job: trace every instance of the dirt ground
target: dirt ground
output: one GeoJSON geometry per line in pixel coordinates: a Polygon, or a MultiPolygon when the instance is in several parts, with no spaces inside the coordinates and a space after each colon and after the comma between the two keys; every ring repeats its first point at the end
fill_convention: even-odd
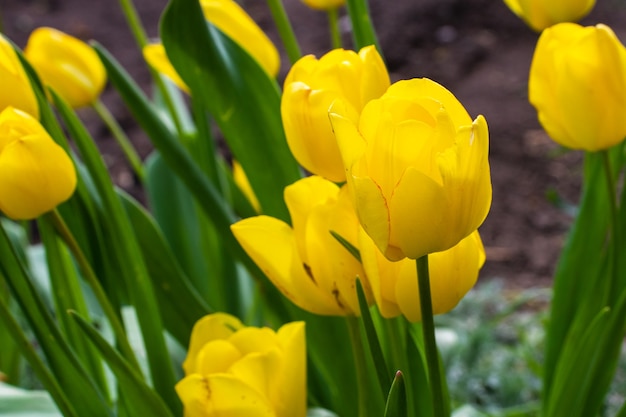
{"type": "MultiPolygon", "coordinates": [[[[389,69],[393,80],[420,77],[429,77],[443,84],[455,94],[473,116],[484,114],[490,126],[490,157],[493,181],[493,205],[489,216],[480,230],[487,250],[488,260],[481,274],[483,279],[502,278],[512,288],[549,285],[556,261],[571,219],[570,215],[578,197],[582,155],[577,152],[564,152],[551,142],[538,125],[535,112],[527,101],[527,76],[537,36],[507,9],[501,0],[370,0],[370,8],[389,69]]],[[[14,42],[23,47],[30,32],[38,26],[51,26],[83,39],[95,39],[111,51],[145,88],[149,89],[147,69],[127,27],[118,2],[109,0],[0,0],[3,30],[14,42]]],[[[283,0],[304,53],[322,54],[330,48],[325,14],[307,9],[297,0],[283,0]]],[[[88,109],[80,114],[96,138],[116,182],[127,189],[136,191],[136,185],[113,140],[94,115],[88,109]]],[[[618,0],[599,0],[594,11],[580,23],[587,25],[605,23],[612,27],[622,40],[626,40],[626,4],[618,0]]],[[[103,97],[144,157],[150,152],[150,145],[144,134],[137,128],[115,92],[109,87],[103,97]]],[[[149,36],[158,37],[158,20],[167,0],[134,0],[149,36]]],[[[243,0],[240,2],[279,45],[279,40],[265,1],[243,0]]],[[[288,61],[284,55],[281,77],[288,71],[288,61]]],[[[345,29],[350,23],[344,15],[342,22],[345,29]]],[[[350,48],[350,39],[346,32],[346,46],[350,48]]]]}

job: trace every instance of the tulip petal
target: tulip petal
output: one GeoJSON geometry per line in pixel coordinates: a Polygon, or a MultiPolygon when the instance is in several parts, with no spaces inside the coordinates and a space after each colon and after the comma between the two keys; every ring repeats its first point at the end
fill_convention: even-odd
{"type": "Polygon", "coordinates": [[[35,118],[39,119],[39,109],[36,96],[32,88],[29,80],[12,45],[8,42],[4,36],[0,34],[0,92],[0,112],[10,105],[31,115],[35,118]]]}
{"type": "Polygon", "coordinates": [[[326,315],[341,314],[341,310],[332,299],[317,286],[315,279],[310,273],[310,268],[308,264],[303,263],[298,253],[293,231],[287,224],[277,219],[267,216],[258,216],[242,220],[231,226],[233,233],[246,252],[280,291],[293,302],[300,307],[313,313],[326,315]]]}
{"type": "Polygon", "coordinates": [[[218,416],[241,417],[277,417],[269,400],[235,376],[226,374],[217,374],[205,376],[194,374],[184,378],[176,386],[176,390],[184,405],[186,417],[213,417],[218,416]]]}
{"type": "Polygon", "coordinates": [[[286,323],[278,330],[277,335],[282,348],[283,360],[283,367],[281,373],[273,373],[276,380],[274,386],[276,390],[271,393],[277,416],[283,417],[300,416],[306,415],[306,395],[307,391],[306,386],[306,352],[305,321],[286,323]]]}
{"type": "Polygon", "coordinates": [[[186,374],[191,374],[195,368],[198,354],[205,345],[214,340],[227,339],[235,332],[243,327],[241,321],[235,317],[224,313],[215,313],[206,316],[196,322],[193,328],[190,340],[187,356],[183,364],[186,374]]]}
{"type": "Polygon", "coordinates": [[[232,365],[242,357],[242,353],[231,342],[221,339],[211,341],[203,345],[196,357],[193,366],[186,370],[186,374],[196,373],[207,374],[227,372],[232,365]]]}
{"type": "Polygon", "coordinates": [[[159,43],[151,44],[144,47],[142,52],[145,60],[154,70],[166,76],[167,77],[182,90],[189,93],[189,88],[180,77],[167,56],[164,46],[159,43]]]}

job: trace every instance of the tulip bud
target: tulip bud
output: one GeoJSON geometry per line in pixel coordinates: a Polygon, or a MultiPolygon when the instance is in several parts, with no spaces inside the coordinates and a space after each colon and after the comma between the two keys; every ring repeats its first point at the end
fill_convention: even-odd
{"type": "MultiPolygon", "coordinates": [[[[291,216],[293,227],[277,219],[265,215],[244,219],[231,226],[233,233],[246,252],[283,294],[302,309],[321,315],[358,315],[360,311],[356,295],[355,282],[357,277],[364,279],[365,275],[361,265],[329,232],[333,231],[358,248],[358,221],[352,208],[346,187],[340,188],[333,183],[320,177],[313,176],[298,181],[285,189],[285,200],[291,216]]],[[[363,281],[364,289],[369,296],[368,283],[363,281]]]]}
{"type": "Polygon", "coordinates": [[[72,195],[76,186],[76,175],[74,165],[66,153],[48,134],[38,121],[29,114],[8,106],[0,115],[0,211],[12,219],[21,220],[33,219],[54,208],[72,195]]]}
{"type": "Polygon", "coordinates": [[[360,112],[368,101],[381,96],[390,85],[389,77],[383,61],[373,45],[360,50],[358,54],[353,51],[338,49],[331,51],[318,60],[313,55],[305,56],[295,63],[286,77],[281,103],[281,114],[288,145],[296,160],[307,170],[335,182],[345,182],[345,173],[336,139],[328,115],[329,107],[335,99],[341,98],[351,112],[360,112]]]}
{"type": "Polygon", "coordinates": [[[245,327],[237,318],[224,313],[216,313],[204,317],[194,325],[187,357],[183,365],[186,376],[176,386],[176,390],[184,406],[184,416],[189,417],[212,417],[236,415],[267,417],[306,417],[306,352],[304,322],[293,322],[284,325],[276,332],[268,328],[245,327]]]}
{"type": "Polygon", "coordinates": [[[574,22],[579,20],[586,16],[591,10],[595,4],[595,0],[504,0],[505,4],[532,29],[538,32],[555,24],[565,22],[574,22]]]}
{"type": "Polygon", "coordinates": [[[451,248],[478,228],[487,215],[491,202],[492,191],[488,158],[488,127],[482,115],[473,121],[459,101],[444,87],[428,79],[414,79],[394,83],[381,98],[368,102],[360,115],[352,113],[349,106],[338,100],[331,107],[330,116],[347,172],[347,180],[361,225],[388,259],[395,261],[408,257],[412,259],[451,248]]]}
{"type": "MultiPolygon", "coordinates": [[[[382,316],[386,318],[395,317],[402,314],[411,322],[421,321],[421,312],[417,272],[414,260],[406,259],[396,262],[392,262],[385,258],[366,234],[362,232],[360,239],[361,257],[377,305],[382,316]]],[[[430,285],[433,314],[443,314],[453,309],[477,281],[479,271],[485,261],[485,252],[478,231],[474,231],[455,246],[445,251],[429,254],[430,285]]]]}
{"type": "Polygon", "coordinates": [[[28,113],[34,117],[39,119],[39,110],[36,96],[31,86],[30,81],[13,47],[7,39],[0,34],[0,112],[9,106],[14,107],[28,113]]]}
{"type": "Polygon", "coordinates": [[[626,54],[626,50],[609,27],[602,25],[586,27],[571,23],[562,23],[545,30],[539,38],[533,58],[529,78],[529,100],[536,109],[540,123],[552,139],[566,147],[591,151],[606,149],[620,143],[626,136],[626,54]]]}
{"type": "Polygon", "coordinates": [[[76,108],[87,106],[96,101],[102,92],[106,83],[106,71],[96,52],[90,46],[78,39],[55,29],[43,27],[32,32],[27,43],[24,54],[44,83],[50,87],[62,97],[71,107],[76,108]]]}
{"type": "Polygon", "coordinates": [[[304,4],[313,9],[322,11],[336,9],[344,5],[346,0],[301,0],[304,4]]]}

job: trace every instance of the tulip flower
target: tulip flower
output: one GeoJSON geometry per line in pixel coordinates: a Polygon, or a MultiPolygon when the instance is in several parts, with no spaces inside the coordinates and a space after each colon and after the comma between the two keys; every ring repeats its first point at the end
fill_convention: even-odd
{"type": "MultiPolygon", "coordinates": [[[[382,316],[386,318],[395,317],[402,314],[411,322],[421,321],[420,297],[418,291],[418,280],[415,262],[406,258],[397,262],[392,262],[385,258],[366,233],[362,233],[360,239],[361,257],[377,305],[382,316]]],[[[442,314],[452,310],[473,286],[477,280],[479,271],[485,261],[485,253],[479,233],[475,231],[448,250],[435,253],[429,255],[430,284],[433,314],[442,314]]]]}
{"type": "Polygon", "coordinates": [[[595,0],[504,0],[505,4],[532,29],[538,32],[555,24],[565,22],[574,22],[579,20],[586,16],[591,10],[595,4],[595,0]]]}
{"type": "Polygon", "coordinates": [[[78,39],[55,29],[45,27],[41,27],[32,32],[23,53],[44,83],[57,92],[73,109],[90,105],[96,101],[104,89],[106,82],[106,71],[96,52],[90,46],[78,39]]]}
{"type": "Polygon", "coordinates": [[[366,103],[381,96],[390,85],[389,76],[381,57],[373,45],[360,50],[358,54],[353,51],[336,49],[328,53],[318,60],[313,55],[305,56],[295,63],[286,77],[281,104],[281,113],[285,132],[289,147],[296,160],[307,170],[335,182],[345,182],[345,173],[338,147],[328,116],[328,110],[333,101],[338,98],[342,99],[351,112],[361,112],[366,103]]]}
{"type": "MultiPolygon", "coordinates": [[[[231,226],[233,233],[246,252],[283,294],[302,309],[321,315],[359,315],[359,309],[355,283],[357,277],[365,278],[361,264],[330,234],[332,230],[358,248],[358,222],[345,187],[341,188],[329,181],[317,176],[313,176],[298,181],[285,189],[285,200],[291,216],[293,227],[280,220],[265,215],[244,219],[231,226]]],[[[369,296],[368,282],[363,281],[364,289],[369,296]]]]}
{"type": "Polygon", "coordinates": [[[184,406],[185,417],[253,416],[266,417],[306,417],[306,354],[304,322],[294,322],[284,325],[276,332],[268,328],[245,327],[237,318],[223,313],[215,313],[200,319],[193,328],[188,353],[183,365],[185,376],[176,386],[176,390],[184,406]]]}
{"type": "Polygon", "coordinates": [[[36,96],[32,88],[28,77],[13,47],[7,39],[0,34],[0,112],[9,106],[17,108],[32,115],[32,116],[39,119],[39,109],[36,96]]]}
{"type": "Polygon", "coordinates": [[[313,9],[322,11],[336,9],[344,5],[346,0],[301,0],[304,4],[313,9]]]}
{"type": "MultiPolygon", "coordinates": [[[[242,8],[233,0],[200,0],[201,5],[205,18],[250,54],[271,77],[276,77],[280,68],[280,55],[272,42],[262,30],[242,8]]],[[[144,57],[150,66],[174,81],[180,88],[188,92],[189,90],[171,64],[162,45],[158,44],[153,44],[145,47],[143,51],[144,57]]]]}
{"type": "Polygon", "coordinates": [[[27,113],[12,107],[8,107],[0,113],[0,210],[7,216],[16,220],[33,219],[54,208],[72,195],[76,186],[76,175],[74,165],[67,154],[48,134],[35,118],[27,113]]]}
{"type": "Polygon", "coordinates": [[[347,172],[347,179],[361,225],[388,259],[395,261],[405,258],[417,259],[427,254],[446,250],[454,246],[478,228],[485,218],[490,207],[492,191],[488,158],[488,129],[484,117],[478,116],[473,122],[461,103],[444,87],[429,79],[414,79],[394,83],[380,99],[369,101],[360,115],[352,112],[350,106],[339,100],[332,104],[330,115],[347,172]]]}
{"type": "Polygon", "coordinates": [[[609,27],[602,25],[586,27],[571,23],[562,23],[545,30],[539,38],[533,58],[529,78],[529,100],[536,109],[540,123],[553,140],[566,147],[591,151],[606,149],[621,142],[626,136],[626,56],[626,50],[609,27]]]}

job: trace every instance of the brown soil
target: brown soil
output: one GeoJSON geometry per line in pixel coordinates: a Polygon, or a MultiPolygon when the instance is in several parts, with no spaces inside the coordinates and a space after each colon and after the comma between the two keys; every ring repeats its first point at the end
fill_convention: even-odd
{"type": "MultiPolygon", "coordinates": [[[[484,278],[502,277],[511,287],[548,286],[571,218],[569,214],[578,197],[582,157],[579,152],[564,152],[551,142],[538,125],[534,111],[526,100],[527,74],[537,36],[509,11],[500,0],[369,0],[372,14],[393,80],[418,77],[429,77],[445,85],[458,97],[472,115],[484,114],[490,126],[491,144],[490,156],[494,191],[491,212],[481,229],[489,260],[481,273],[484,278]]],[[[1,0],[0,7],[5,33],[22,48],[31,30],[39,26],[51,26],[86,40],[95,39],[111,51],[145,88],[149,89],[147,69],[127,27],[118,2],[111,0],[1,0]]],[[[297,0],[283,0],[304,52],[319,55],[327,51],[329,43],[325,15],[308,9],[297,0]]],[[[116,182],[125,188],[136,192],[136,185],[113,140],[91,111],[84,110],[81,115],[96,138],[116,182]]],[[[622,23],[626,21],[626,7],[617,0],[603,0],[582,24],[608,23],[622,39],[626,39],[622,23]]],[[[102,96],[145,158],[151,148],[147,138],[135,125],[114,91],[110,88],[102,96]]],[[[134,0],[150,36],[158,37],[158,20],[167,0],[134,0]]],[[[242,4],[275,41],[280,43],[265,1],[241,0],[242,4]]],[[[285,56],[281,76],[288,70],[285,56]]]]}

